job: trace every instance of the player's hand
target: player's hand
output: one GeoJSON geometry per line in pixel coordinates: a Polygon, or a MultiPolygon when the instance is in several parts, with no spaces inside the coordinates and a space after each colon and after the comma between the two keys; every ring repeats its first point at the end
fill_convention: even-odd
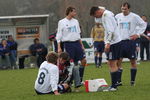
{"type": "Polygon", "coordinates": [[[108,42],[105,46],[105,50],[103,51],[108,52],[110,51],[110,44],[108,42]]]}
{"type": "Polygon", "coordinates": [[[55,95],[61,95],[56,89],[54,92],[55,95]]]}
{"type": "Polygon", "coordinates": [[[130,37],[131,40],[136,40],[138,37],[139,39],[139,35],[136,34],[131,36],[130,37]]]}

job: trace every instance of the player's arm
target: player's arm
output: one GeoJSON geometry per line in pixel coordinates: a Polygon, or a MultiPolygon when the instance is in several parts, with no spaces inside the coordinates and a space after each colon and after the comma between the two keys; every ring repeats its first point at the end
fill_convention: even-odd
{"type": "MultiPolygon", "coordinates": [[[[77,23],[77,32],[80,33],[81,33],[81,31],[80,26],[78,20],[77,23]]],[[[81,34],[80,36],[80,40],[79,41],[81,45],[83,50],[85,50],[84,46],[81,39],[81,34]]]]}
{"type": "Polygon", "coordinates": [[[92,45],[90,46],[92,49],[93,46],[95,34],[94,30],[94,26],[91,31],[91,35],[90,35],[92,39],[92,45]]]}
{"type": "Polygon", "coordinates": [[[90,35],[92,39],[93,39],[95,35],[94,32],[94,26],[91,31],[91,35],[90,35]]]}
{"type": "Polygon", "coordinates": [[[56,36],[56,38],[58,45],[58,53],[61,53],[62,52],[61,45],[62,32],[62,24],[59,20],[58,24],[58,28],[56,36]]]}
{"type": "Polygon", "coordinates": [[[55,67],[51,69],[51,74],[50,79],[51,79],[50,83],[52,90],[56,96],[57,95],[59,94],[58,91],[57,87],[59,78],[59,72],[58,68],[55,68],[55,67]]]}
{"type": "Polygon", "coordinates": [[[147,35],[143,34],[140,35],[148,39],[149,41],[149,37],[147,35]]]}
{"type": "Polygon", "coordinates": [[[58,42],[58,53],[61,53],[62,51],[61,46],[61,42],[58,42]]]}
{"type": "Polygon", "coordinates": [[[135,19],[134,19],[136,23],[136,26],[137,24],[138,28],[136,28],[134,32],[135,34],[131,36],[130,37],[131,40],[134,40],[140,37],[140,35],[144,33],[147,25],[143,20],[144,19],[140,18],[141,17],[137,15],[136,17],[135,15],[135,19]]]}
{"type": "Polygon", "coordinates": [[[116,22],[113,16],[108,16],[106,15],[104,20],[105,20],[104,24],[105,23],[106,32],[105,33],[105,44],[106,42],[105,47],[105,52],[109,52],[111,40],[112,40],[113,34],[115,30],[115,28],[113,24],[113,22],[116,22]]]}
{"type": "Polygon", "coordinates": [[[81,45],[83,50],[85,50],[84,46],[81,39],[79,41],[81,45]]]}

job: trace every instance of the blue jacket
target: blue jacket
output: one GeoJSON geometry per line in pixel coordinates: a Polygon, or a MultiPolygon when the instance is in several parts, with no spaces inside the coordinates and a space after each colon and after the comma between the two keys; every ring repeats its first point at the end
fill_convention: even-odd
{"type": "Polygon", "coordinates": [[[46,56],[47,54],[47,49],[44,45],[40,43],[41,44],[32,44],[29,48],[30,51],[33,56],[37,55],[42,56],[46,56]],[[38,53],[37,49],[42,49],[42,51],[39,51],[38,53]]]}
{"type": "Polygon", "coordinates": [[[5,55],[6,53],[10,53],[10,48],[8,44],[6,47],[5,46],[4,48],[2,44],[0,44],[0,55],[5,55]]]}
{"type": "Polygon", "coordinates": [[[14,41],[7,41],[8,45],[10,46],[10,50],[17,50],[17,43],[14,41]]]}

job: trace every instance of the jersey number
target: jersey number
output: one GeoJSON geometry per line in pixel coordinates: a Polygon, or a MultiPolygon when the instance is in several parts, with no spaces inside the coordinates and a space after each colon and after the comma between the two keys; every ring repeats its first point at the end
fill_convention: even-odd
{"type": "Polygon", "coordinates": [[[43,84],[44,83],[45,73],[43,72],[41,72],[39,76],[38,82],[39,84],[43,84]]]}

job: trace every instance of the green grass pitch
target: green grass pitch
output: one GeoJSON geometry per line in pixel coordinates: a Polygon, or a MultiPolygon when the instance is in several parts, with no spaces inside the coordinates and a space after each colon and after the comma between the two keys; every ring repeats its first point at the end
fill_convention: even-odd
{"type": "MultiPolygon", "coordinates": [[[[34,90],[34,83],[37,75],[38,69],[33,69],[13,70],[1,70],[0,73],[0,100],[150,100],[150,62],[141,62],[140,66],[139,64],[138,67],[138,71],[136,79],[136,84],[134,87],[130,86],[130,64],[128,63],[123,63],[123,67],[124,69],[122,78],[123,84],[124,85],[118,88],[119,90],[115,92],[100,92],[90,93],[86,93],[84,87],[81,87],[81,91],[79,93],[71,92],[73,93],[63,94],[59,96],[51,95],[36,95],[35,91],[34,90]]],[[[109,85],[110,83],[109,67],[105,64],[103,64],[103,67],[98,69],[94,65],[90,65],[86,67],[85,71],[84,80],[91,79],[101,78],[105,78],[105,79],[109,85]]]]}

